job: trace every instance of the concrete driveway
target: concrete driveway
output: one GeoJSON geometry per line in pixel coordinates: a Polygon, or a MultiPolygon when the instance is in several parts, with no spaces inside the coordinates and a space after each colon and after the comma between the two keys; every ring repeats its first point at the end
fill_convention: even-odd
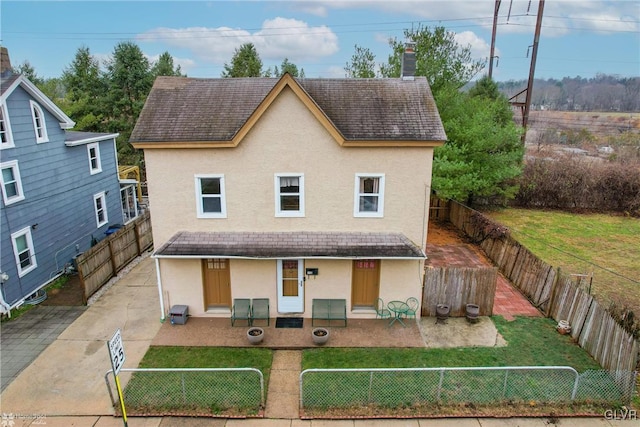
{"type": "Polygon", "coordinates": [[[125,367],[136,367],[161,326],[159,305],[153,260],[147,257],[120,274],[120,279],[80,316],[29,366],[2,392],[2,413],[62,415],[112,415],[113,411],[103,376],[111,367],[106,343],[120,327],[126,358],[125,367]]]}

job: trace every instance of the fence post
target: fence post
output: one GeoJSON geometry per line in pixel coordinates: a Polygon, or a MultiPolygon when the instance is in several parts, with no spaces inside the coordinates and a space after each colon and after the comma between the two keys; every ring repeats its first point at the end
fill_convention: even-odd
{"type": "Polygon", "coordinates": [[[371,403],[371,397],[373,380],[373,376],[374,372],[372,370],[370,373],[369,387],[368,396],[368,403],[371,403]]]}
{"type": "Polygon", "coordinates": [[[117,266],[114,254],[111,237],[110,235],[108,238],[107,244],[108,242],[109,255],[111,263],[112,269],[112,277],[115,277],[117,274],[117,266]]]}
{"type": "Polygon", "coordinates": [[[438,391],[436,400],[439,402],[440,402],[441,398],[441,392],[442,388],[443,380],[445,369],[443,368],[441,369],[440,370],[440,375],[438,387],[438,391]]]}
{"type": "Polygon", "coordinates": [[[137,218],[134,223],[134,233],[136,242],[137,252],[138,256],[140,256],[142,252],[141,248],[140,239],[140,235],[138,227],[139,227],[139,222],[137,218]]]}
{"type": "Polygon", "coordinates": [[[507,387],[509,370],[507,368],[505,371],[505,375],[503,387],[503,398],[506,398],[507,394],[507,387]]]}
{"type": "Polygon", "coordinates": [[[556,275],[552,284],[552,288],[551,289],[549,305],[547,311],[547,317],[551,317],[552,319],[552,314],[554,309],[557,295],[557,285],[560,279],[560,275],[561,271],[560,267],[557,267],[556,274],[556,275]]]}

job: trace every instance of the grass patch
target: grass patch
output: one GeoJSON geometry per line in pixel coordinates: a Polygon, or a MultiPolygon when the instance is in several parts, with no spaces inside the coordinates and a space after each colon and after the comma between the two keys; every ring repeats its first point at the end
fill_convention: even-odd
{"type": "Polygon", "coordinates": [[[627,306],[640,317],[640,286],[638,282],[640,275],[640,258],[637,251],[640,246],[640,219],[627,217],[598,214],[573,214],[564,212],[517,209],[510,209],[488,212],[487,215],[510,229],[512,236],[545,262],[555,267],[559,267],[567,274],[593,274],[592,294],[606,306],[613,301],[620,307],[627,306]]]}
{"type": "Polygon", "coordinates": [[[624,397],[615,388],[614,380],[582,349],[567,335],[560,335],[555,329],[555,323],[549,319],[519,317],[509,323],[501,317],[493,317],[496,327],[508,343],[506,347],[471,347],[447,349],[395,348],[331,348],[303,350],[302,369],[323,368],[410,368],[467,367],[544,366],[571,366],[581,374],[575,402],[571,400],[576,375],[569,371],[498,371],[448,371],[440,378],[440,371],[318,373],[310,372],[304,376],[303,396],[306,414],[319,417],[334,414],[357,416],[366,413],[384,415],[430,416],[436,414],[463,416],[500,415],[510,411],[519,411],[523,414],[578,413],[601,413],[606,407],[621,401],[624,397]]]}
{"type": "Polygon", "coordinates": [[[430,367],[528,366],[570,366],[580,372],[601,369],[597,362],[585,351],[575,344],[569,335],[559,335],[555,329],[556,323],[547,318],[536,318],[518,317],[510,323],[500,316],[494,316],[492,320],[508,345],[504,347],[472,347],[441,349],[408,348],[404,349],[390,348],[323,348],[303,350],[302,369],[321,368],[387,368],[430,367]]]}
{"type": "MultiPolygon", "coordinates": [[[[261,408],[260,377],[254,372],[231,371],[233,372],[218,371],[216,372],[137,372],[133,374],[124,391],[128,413],[140,415],[164,415],[177,414],[229,416],[248,416],[257,414],[261,408]]],[[[254,368],[263,372],[265,388],[268,383],[273,354],[270,349],[198,347],[172,347],[158,346],[150,347],[139,365],[140,368],[254,368]]]]}

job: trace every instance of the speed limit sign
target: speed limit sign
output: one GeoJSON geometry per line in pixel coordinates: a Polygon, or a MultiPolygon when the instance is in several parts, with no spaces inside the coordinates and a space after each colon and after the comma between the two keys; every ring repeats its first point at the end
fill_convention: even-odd
{"type": "Polygon", "coordinates": [[[112,368],[114,373],[114,375],[118,375],[125,361],[125,356],[121,334],[120,328],[114,333],[114,335],[108,343],[108,347],[111,359],[112,368]]]}

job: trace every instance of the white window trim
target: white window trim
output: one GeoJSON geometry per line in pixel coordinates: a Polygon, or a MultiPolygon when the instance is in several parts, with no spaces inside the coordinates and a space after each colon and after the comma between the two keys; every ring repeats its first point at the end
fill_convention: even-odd
{"type": "Polygon", "coordinates": [[[4,102],[0,104],[0,110],[4,124],[5,128],[5,134],[8,142],[0,143],[0,149],[12,148],[15,146],[13,138],[11,126],[7,108],[4,102]]]}
{"type": "Polygon", "coordinates": [[[100,148],[99,143],[95,142],[97,143],[92,143],[87,145],[87,151],[89,163],[90,174],[93,175],[102,172],[101,158],[100,153],[100,148]],[[97,167],[95,168],[92,167],[92,163],[91,150],[95,149],[97,163],[97,167]]]}
{"type": "Polygon", "coordinates": [[[275,217],[305,217],[305,198],[304,173],[278,173],[274,175],[275,210],[275,217]],[[280,177],[295,177],[299,178],[299,211],[285,211],[281,210],[280,201],[280,177]]]}
{"type": "Polygon", "coordinates": [[[19,277],[22,277],[31,271],[37,268],[37,264],[36,260],[34,247],[31,232],[31,227],[26,227],[11,234],[12,243],[16,265],[19,277]],[[25,269],[21,269],[21,265],[18,250],[16,243],[16,239],[24,235],[26,236],[26,240],[30,253],[31,265],[25,269]]]}
{"type": "Polygon", "coordinates": [[[385,182],[385,174],[377,173],[355,173],[354,196],[354,217],[370,217],[379,218],[384,217],[384,204],[385,182]],[[359,208],[360,196],[365,194],[361,194],[359,191],[361,178],[379,178],[378,205],[378,212],[360,212],[359,208]]]}
{"type": "Polygon", "coordinates": [[[3,200],[5,205],[9,205],[25,199],[21,179],[21,177],[17,160],[12,160],[4,163],[0,163],[0,183],[2,186],[2,194],[3,200]],[[6,193],[6,189],[3,175],[1,174],[2,170],[8,168],[12,168],[14,176],[16,180],[18,195],[9,198],[6,193]]]}
{"type": "Polygon", "coordinates": [[[197,218],[227,218],[225,182],[224,174],[197,174],[195,177],[195,188],[196,198],[197,218]],[[221,212],[204,212],[202,200],[204,196],[202,195],[201,180],[203,178],[216,178],[220,180],[220,198],[221,212]]]}
{"type": "Polygon", "coordinates": [[[93,199],[94,209],[97,227],[97,229],[108,223],[108,216],[107,207],[106,192],[101,192],[93,195],[93,199]],[[97,204],[97,200],[102,199],[102,208],[104,215],[104,220],[101,222],[99,218],[99,214],[97,204]]]}
{"type": "Polygon", "coordinates": [[[31,114],[34,127],[34,131],[36,139],[36,143],[44,143],[49,141],[47,130],[46,121],[43,109],[37,103],[30,99],[31,114]],[[36,117],[36,111],[41,118],[42,130],[42,136],[38,136],[38,129],[36,117]]]}

